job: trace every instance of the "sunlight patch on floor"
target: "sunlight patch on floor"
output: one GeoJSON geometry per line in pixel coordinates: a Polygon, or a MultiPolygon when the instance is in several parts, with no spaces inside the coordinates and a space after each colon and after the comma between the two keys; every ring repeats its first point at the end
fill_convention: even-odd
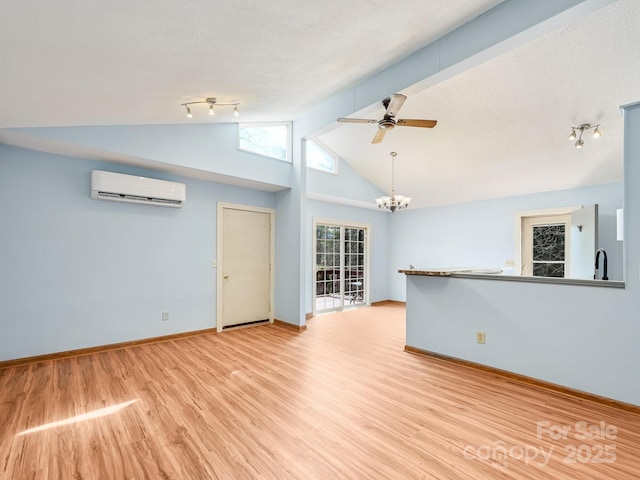
{"type": "Polygon", "coordinates": [[[46,430],[52,428],[103,417],[117,412],[138,401],[138,399],[133,400],[100,409],[63,420],[49,423],[20,432],[15,436],[19,436],[46,430]]]}

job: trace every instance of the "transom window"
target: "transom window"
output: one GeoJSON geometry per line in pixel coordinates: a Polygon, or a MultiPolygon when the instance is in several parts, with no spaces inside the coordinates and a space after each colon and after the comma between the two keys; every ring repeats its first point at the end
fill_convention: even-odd
{"type": "Polygon", "coordinates": [[[238,125],[238,136],[239,140],[238,147],[241,150],[285,161],[291,161],[290,149],[291,139],[291,127],[290,123],[245,123],[238,125]]]}
{"type": "Polygon", "coordinates": [[[307,167],[330,173],[337,173],[337,156],[334,154],[329,152],[327,148],[318,144],[317,141],[307,140],[306,143],[306,161],[307,167]]]}

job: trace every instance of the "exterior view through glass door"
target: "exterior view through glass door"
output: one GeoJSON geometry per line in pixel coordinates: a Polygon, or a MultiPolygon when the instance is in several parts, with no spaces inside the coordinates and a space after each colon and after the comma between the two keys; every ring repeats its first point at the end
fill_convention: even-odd
{"type": "Polygon", "coordinates": [[[367,251],[367,227],[316,223],[315,230],[314,254],[315,258],[315,276],[314,299],[315,313],[337,310],[352,306],[366,305],[368,300],[367,251]]]}

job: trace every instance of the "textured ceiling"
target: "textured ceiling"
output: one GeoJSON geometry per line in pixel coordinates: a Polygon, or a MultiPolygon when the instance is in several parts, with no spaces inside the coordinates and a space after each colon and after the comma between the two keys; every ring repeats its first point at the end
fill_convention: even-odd
{"type": "MultiPolygon", "coordinates": [[[[640,1],[622,0],[549,34],[432,87],[409,96],[398,117],[438,119],[435,129],[395,128],[378,146],[370,143],[377,126],[345,124],[320,137],[321,141],[346,160],[353,168],[385,191],[390,191],[390,151],[397,151],[396,168],[396,192],[414,197],[414,206],[440,205],[621,181],[623,174],[623,120],[619,106],[640,100],[640,1]],[[586,135],[584,148],[577,150],[567,138],[571,126],[583,123],[600,123],[603,136],[597,140],[586,135]]],[[[382,118],[383,108],[375,106],[358,113],[355,117],[382,118]]]]}
{"type": "MultiPolygon", "coordinates": [[[[0,24],[0,128],[81,125],[159,124],[236,121],[230,108],[220,109],[213,119],[203,106],[194,106],[195,119],[186,119],[181,103],[215,96],[221,101],[239,101],[242,121],[290,120],[338,90],[361,81],[502,2],[498,0],[334,0],[223,1],[197,0],[51,0],[4,1],[0,24]]],[[[640,0],[621,0],[582,19],[423,91],[413,86],[399,117],[438,119],[436,129],[397,128],[379,145],[370,145],[375,125],[341,125],[320,138],[368,180],[387,191],[390,186],[389,151],[397,151],[397,192],[413,196],[415,207],[462,202],[619,181],[622,177],[622,118],[618,106],[640,100],[640,0]],[[603,136],[598,141],[586,137],[585,147],[577,151],[567,139],[571,124],[600,123],[603,136]]],[[[376,104],[357,115],[380,119],[383,109],[376,104]]]]}
{"type": "MultiPolygon", "coordinates": [[[[213,96],[222,101],[238,101],[243,121],[290,120],[324,98],[377,72],[500,3],[496,0],[282,0],[268,2],[263,0],[49,0],[4,1],[0,21],[0,128],[83,125],[187,123],[181,103],[213,96]]],[[[222,109],[211,119],[204,106],[194,108],[194,122],[233,121],[231,108],[222,109]]]]}

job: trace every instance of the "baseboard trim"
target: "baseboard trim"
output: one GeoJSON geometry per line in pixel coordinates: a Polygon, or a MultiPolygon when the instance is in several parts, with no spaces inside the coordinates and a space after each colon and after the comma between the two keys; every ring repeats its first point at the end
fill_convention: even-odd
{"type": "Polygon", "coordinates": [[[640,415],[640,406],[624,402],[549,382],[474,362],[406,345],[405,344],[404,350],[409,353],[417,354],[467,367],[472,368],[503,377],[509,380],[533,386],[571,397],[589,401],[635,414],[640,415]]]}
{"type": "Polygon", "coordinates": [[[49,361],[98,353],[125,348],[153,343],[158,343],[193,336],[212,333],[217,333],[216,328],[205,329],[161,336],[98,346],[65,351],[10,360],[0,361],[0,370],[11,367],[22,366],[49,361]]]}
{"type": "Polygon", "coordinates": [[[305,314],[305,319],[308,320],[314,317],[313,313],[311,312],[305,314]]]}
{"type": "Polygon", "coordinates": [[[394,300],[381,300],[383,301],[379,301],[373,302],[372,301],[371,306],[375,306],[394,305],[399,305],[406,306],[406,302],[394,300]]]}
{"type": "Polygon", "coordinates": [[[274,319],[274,325],[275,325],[300,332],[306,331],[307,327],[306,325],[295,325],[278,319],[274,319]]]}

